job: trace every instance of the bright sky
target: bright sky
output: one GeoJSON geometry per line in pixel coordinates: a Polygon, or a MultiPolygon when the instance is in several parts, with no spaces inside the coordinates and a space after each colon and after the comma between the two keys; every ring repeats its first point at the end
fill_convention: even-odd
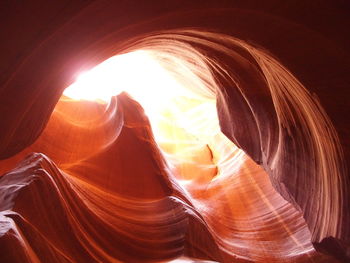
{"type": "Polygon", "coordinates": [[[184,82],[177,81],[176,77],[163,67],[150,51],[137,51],[110,58],[89,71],[80,74],[76,82],[71,85],[64,91],[64,95],[76,100],[101,100],[108,103],[113,96],[125,91],[141,104],[150,120],[155,138],[163,150],[173,156],[178,160],[189,162],[191,154],[200,151],[207,151],[207,145],[211,145],[212,150],[218,157],[218,152],[223,152],[221,156],[228,156],[236,149],[219,136],[224,136],[220,131],[217,115],[215,98],[208,99],[193,93],[183,85],[193,85],[192,89],[202,84],[198,76],[180,62],[175,69],[184,82]],[[230,145],[227,149],[226,144],[230,145]]]}
{"type": "MultiPolygon", "coordinates": [[[[198,99],[198,95],[194,94],[177,81],[174,76],[167,70],[154,58],[150,52],[140,50],[121,55],[115,56],[98,65],[89,71],[80,74],[76,82],[71,85],[64,91],[64,95],[77,100],[101,100],[108,103],[112,96],[117,95],[123,91],[127,92],[141,104],[150,120],[156,137],[160,140],[160,135],[165,133],[159,131],[159,122],[164,120],[164,118],[168,118],[167,122],[172,122],[171,126],[179,126],[185,129],[190,133],[198,135],[202,134],[208,136],[207,132],[217,131],[218,127],[216,113],[215,100],[211,101],[203,101],[198,99]]],[[[193,73],[188,75],[192,77],[193,73]]]]}
{"type": "Polygon", "coordinates": [[[146,104],[151,104],[155,107],[167,103],[167,101],[175,96],[186,93],[186,89],[182,87],[167,70],[166,70],[146,51],[136,51],[110,58],[89,71],[80,74],[76,81],[64,91],[64,95],[74,99],[89,100],[101,100],[108,102],[112,96],[116,95],[124,91],[128,92],[132,96],[146,108],[146,104]]]}

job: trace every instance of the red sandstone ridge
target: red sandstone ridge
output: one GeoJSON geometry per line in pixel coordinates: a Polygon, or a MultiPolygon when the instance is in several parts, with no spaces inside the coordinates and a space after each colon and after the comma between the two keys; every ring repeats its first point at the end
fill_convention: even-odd
{"type": "MultiPolygon", "coordinates": [[[[337,1],[318,3],[264,1],[205,1],[199,5],[193,1],[156,1],[151,4],[140,1],[66,1],[37,3],[5,1],[0,8],[1,29],[0,96],[0,262],[289,262],[348,262],[350,255],[349,166],[350,162],[348,88],[350,81],[348,4],[337,1]],[[178,79],[214,102],[221,131],[193,147],[196,137],[166,122],[161,124],[184,141],[157,142],[150,123],[141,105],[124,92],[105,104],[88,101],[78,101],[62,96],[62,91],[73,82],[78,72],[90,69],[111,56],[140,49],[144,49],[158,54],[158,58],[178,79]],[[176,58],[195,75],[201,84],[199,89],[190,81],[172,57],[176,58]],[[180,152],[181,158],[173,157],[180,152]]],[[[211,129],[204,113],[199,120],[205,123],[205,129],[211,129]]]]}

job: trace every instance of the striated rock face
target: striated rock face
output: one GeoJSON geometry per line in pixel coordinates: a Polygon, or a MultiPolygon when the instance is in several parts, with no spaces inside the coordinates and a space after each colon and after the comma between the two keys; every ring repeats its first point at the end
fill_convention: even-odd
{"type": "MultiPolygon", "coordinates": [[[[222,145],[211,143],[205,147],[200,147],[185,156],[186,160],[169,167],[153,138],[150,125],[139,104],[124,93],[107,104],[74,101],[64,98],[59,102],[46,128],[35,144],[3,163],[3,167],[13,166],[12,162],[24,158],[13,170],[4,174],[0,180],[1,194],[2,262],[131,262],[185,260],[212,260],[218,262],[280,262],[280,260],[306,262],[310,260],[333,262],[330,258],[317,253],[312,246],[310,233],[300,212],[282,198],[273,188],[265,171],[238,149],[227,139],[218,140],[222,145]],[[25,157],[28,151],[44,151],[52,155],[53,160],[60,165],[61,169],[44,154],[32,153],[25,157]],[[86,129],[90,127],[100,127],[106,136],[102,136],[94,129],[86,129]],[[95,137],[106,139],[110,143],[94,142],[95,137]],[[116,136],[108,136],[109,127],[114,129],[116,136]],[[66,156],[73,148],[75,155],[66,156]],[[84,139],[85,132],[85,144],[78,142],[84,139]],[[92,117],[99,113],[97,120],[92,117]],[[89,146],[91,152],[84,150],[89,146]]],[[[175,141],[173,147],[168,143],[164,148],[168,154],[179,146],[175,141]]],[[[185,149],[194,145],[182,145],[181,150],[185,149]]]]}
{"type": "MultiPolygon", "coordinates": [[[[201,216],[182,194],[179,188],[170,181],[164,168],[164,162],[153,140],[147,119],[136,110],[132,112],[125,112],[121,109],[123,102],[119,102],[119,109],[111,118],[112,122],[118,120],[124,124],[121,133],[112,144],[90,157],[70,163],[69,174],[62,171],[45,155],[38,153],[31,153],[11,171],[1,177],[1,222],[2,226],[1,239],[2,245],[1,262],[128,262],[157,261],[175,258],[185,254],[189,257],[200,257],[222,261],[222,254],[219,249],[201,216]],[[117,117],[123,114],[123,120],[117,117]]],[[[58,161],[65,152],[58,150],[54,158],[58,161]]],[[[125,97],[120,101],[130,104],[136,103],[125,97]]],[[[45,133],[39,141],[44,139],[45,133]]]]}
{"type": "MultiPolygon", "coordinates": [[[[337,1],[327,4],[286,3],[282,6],[270,0],[263,3],[208,1],[199,7],[196,3],[169,1],[150,4],[131,1],[123,3],[112,1],[61,1],[55,4],[41,3],[40,7],[28,2],[22,5],[12,2],[3,4],[1,20],[6,27],[1,29],[3,54],[0,63],[0,262],[193,262],[348,262],[350,255],[349,166],[350,162],[348,88],[350,83],[348,46],[349,42],[347,5],[337,1]],[[141,106],[125,93],[113,98],[109,104],[72,100],[61,95],[63,90],[73,82],[76,72],[86,70],[114,55],[139,49],[153,51],[177,79],[215,103],[221,131],[216,133],[204,143],[193,146],[188,140],[196,141],[194,136],[168,127],[174,138],[184,140],[163,143],[155,141],[150,123],[141,106]],[[186,79],[191,73],[201,85],[196,85],[186,79]],[[176,61],[180,61],[190,73],[183,70],[176,61]]],[[[206,122],[203,116],[199,121],[206,122]]]]}

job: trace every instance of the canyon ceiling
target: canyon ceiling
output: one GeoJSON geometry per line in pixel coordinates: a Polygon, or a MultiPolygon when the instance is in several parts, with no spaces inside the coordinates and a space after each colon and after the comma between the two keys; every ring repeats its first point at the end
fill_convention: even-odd
{"type": "MultiPolygon", "coordinates": [[[[350,65],[350,4],[346,1],[159,1],[74,1],[5,1],[0,2],[1,40],[0,91],[0,262],[265,262],[350,262],[350,212],[349,177],[350,157],[349,103],[350,65]],[[159,125],[168,141],[160,141],[142,103],[126,92],[114,95],[108,103],[72,99],[61,94],[76,80],[79,73],[89,70],[112,56],[139,50],[146,50],[180,82],[197,95],[177,102],[178,106],[187,103],[176,117],[171,111],[165,112],[159,125]],[[187,127],[176,127],[185,120],[187,127]]],[[[150,97],[161,96],[154,91],[150,97]]]]}

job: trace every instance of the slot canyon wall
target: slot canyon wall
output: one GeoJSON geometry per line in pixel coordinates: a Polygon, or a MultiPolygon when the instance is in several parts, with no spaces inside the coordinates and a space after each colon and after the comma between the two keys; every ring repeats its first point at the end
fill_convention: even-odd
{"type": "MultiPolygon", "coordinates": [[[[350,262],[349,167],[350,163],[349,104],[350,64],[349,3],[344,1],[133,1],[1,1],[0,6],[1,36],[0,89],[0,262],[297,262],[350,262]],[[177,150],[178,144],[158,145],[153,135],[150,123],[141,105],[126,93],[113,97],[108,104],[72,100],[62,95],[63,90],[74,82],[79,72],[88,70],[112,56],[139,49],[146,49],[183,59],[206,85],[215,102],[221,131],[209,141],[186,155],[183,162],[171,167],[166,157],[177,150]],[[197,54],[198,61],[192,61],[192,54],[197,54]]],[[[191,145],[182,145],[186,149],[191,149],[191,145]]],[[[180,135],[188,139],[190,135],[180,135]]]]}

